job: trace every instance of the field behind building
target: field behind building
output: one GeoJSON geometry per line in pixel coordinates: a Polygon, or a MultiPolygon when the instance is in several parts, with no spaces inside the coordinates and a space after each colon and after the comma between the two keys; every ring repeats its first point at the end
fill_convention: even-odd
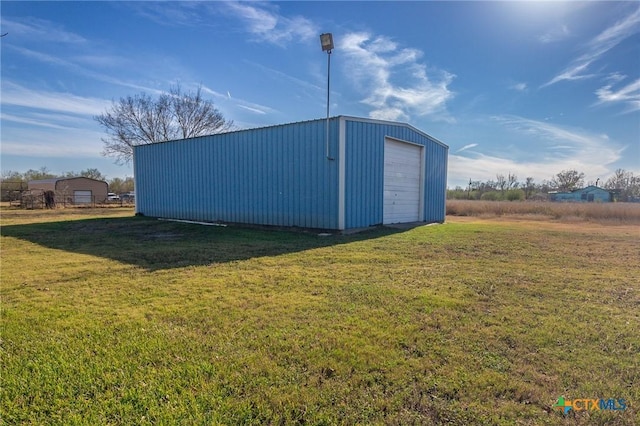
{"type": "Polygon", "coordinates": [[[631,224],[640,225],[640,203],[593,203],[533,201],[513,201],[447,200],[447,214],[457,216],[471,216],[488,218],[503,217],[517,217],[535,220],[551,220],[567,222],[592,222],[611,225],[631,224]]]}
{"type": "Polygon", "coordinates": [[[640,423],[640,226],[629,220],[558,219],[502,215],[448,217],[446,224],[403,229],[380,229],[349,236],[184,224],[133,216],[132,209],[5,210],[1,211],[1,247],[0,424],[280,424],[631,425],[640,423]],[[566,416],[553,406],[562,395],[566,400],[612,398],[618,410],[570,410],[566,416]]]}

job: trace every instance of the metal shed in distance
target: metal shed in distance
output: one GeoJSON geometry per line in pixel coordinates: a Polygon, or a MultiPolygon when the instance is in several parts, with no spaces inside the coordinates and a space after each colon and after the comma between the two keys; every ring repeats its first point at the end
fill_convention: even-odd
{"type": "Polygon", "coordinates": [[[443,222],[445,218],[446,181],[448,146],[408,124],[344,116],[330,118],[328,139],[326,132],[326,119],[315,120],[225,133],[188,139],[135,146],[134,151],[134,170],[136,194],[136,212],[147,216],[198,221],[240,223],[339,230],[368,227],[383,224],[414,222],[443,222]]]}
{"type": "Polygon", "coordinates": [[[38,190],[43,191],[54,191],[57,203],[67,202],[71,204],[80,204],[103,203],[107,198],[108,190],[108,186],[107,182],[85,177],[73,177],[69,178],[57,178],[29,181],[28,184],[28,189],[32,191],[38,190]]]}

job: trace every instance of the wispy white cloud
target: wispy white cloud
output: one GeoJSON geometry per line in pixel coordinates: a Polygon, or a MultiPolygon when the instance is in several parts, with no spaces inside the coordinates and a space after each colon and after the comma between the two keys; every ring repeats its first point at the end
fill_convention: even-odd
{"type": "Polygon", "coordinates": [[[48,91],[36,91],[8,81],[2,81],[2,106],[10,105],[24,107],[40,110],[44,110],[82,115],[96,115],[102,113],[109,104],[109,101],[102,99],[78,96],[73,94],[48,91]]]}
{"type": "Polygon", "coordinates": [[[282,79],[295,84],[304,89],[308,89],[314,92],[323,92],[327,89],[325,87],[321,87],[300,78],[298,78],[286,73],[249,60],[244,60],[244,62],[250,64],[250,65],[259,69],[264,73],[268,73],[277,78],[282,79]]]}
{"type": "Polygon", "coordinates": [[[640,6],[632,13],[620,20],[610,27],[603,31],[586,45],[586,52],[581,55],[572,62],[567,68],[540,87],[546,87],[565,80],[578,80],[593,77],[593,73],[588,73],[589,66],[607,52],[624,40],[640,31],[640,6]]]}
{"type": "Polygon", "coordinates": [[[44,118],[38,118],[33,115],[29,116],[23,115],[17,115],[9,114],[2,112],[4,113],[0,113],[0,119],[4,122],[10,122],[23,124],[27,124],[31,126],[46,127],[56,129],[67,130],[71,128],[71,127],[59,124],[58,123],[61,117],[67,118],[69,116],[61,116],[53,113],[50,117],[44,118]]]}
{"type": "Polygon", "coordinates": [[[186,26],[193,27],[194,25],[203,26],[210,25],[211,20],[208,18],[213,9],[208,2],[201,2],[183,1],[173,2],[169,1],[155,2],[141,1],[143,2],[134,2],[118,3],[128,8],[134,10],[137,14],[158,24],[173,27],[186,26]]]}
{"type": "MultiPolygon", "coordinates": [[[[60,129],[34,126],[26,127],[15,127],[3,126],[3,140],[0,148],[3,156],[22,156],[48,158],[84,158],[88,157],[101,158],[102,147],[101,138],[104,134],[89,127],[91,123],[87,120],[87,126],[83,127],[60,129]]],[[[10,167],[3,161],[3,167],[10,167]]]]}
{"type": "Polygon", "coordinates": [[[260,115],[264,115],[268,113],[273,113],[277,111],[267,106],[261,105],[244,100],[240,98],[235,97],[231,97],[229,91],[225,94],[213,90],[206,86],[201,86],[201,90],[205,93],[209,94],[221,100],[221,101],[230,102],[234,105],[238,107],[255,113],[260,115]]]}
{"type": "Polygon", "coordinates": [[[562,72],[556,76],[548,82],[540,87],[543,88],[554,84],[561,81],[570,81],[581,80],[585,79],[592,78],[595,74],[582,73],[587,70],[592,61],[588,60],[589,61],[576,61],[562,72]]]}
{"type": "Polygon", "coordinates": [[[458,153],[475,147],[479,145],[476,143],[471,143],[473,144],[468,144],[464,146],[456,151],[454,152],[458,153]]]}
{"type": "Polygon", "coordinates": [[[286,16],[280,13],[278,6],[268,2],[250,2],[240,1],[218,2],[137,2],[127,3],[127,7],[132,8],[138,14],[159,24],[169,26],[218,26],[220,14],[241,22],[245,31],[253,35],[252,41],[265,42],[281,46],[292,42],[307,41],[318,36],[319,31],[315,23],[303,16],[286,16]]]}
{"type": "Polygon", "coordinates": [[[317,26],[310,20],[301,16],[286,17],[279,13],[276,7],[272,5],[263,3],[231,2],[222,3],[226,8],[227,13],[242,21],[246,26],[247,31],[254,35],[254,41],[262,41],[282,46],[293,41],[306,41],[318,36],[319,32],[317,26]]]}
{"type": "MultiPolygon", "coordinates": [[[[29,58],[43,63],[60,67],[79,75],[95,79],[96,80],[124,87],[126,87],[151,93],[162,93],[162,91],[155,88],[146,87],[99,72],[98,72],[69,60],[43,52],[16,46],[9,47],[22,55],[29,58]]],[[[91,59],[84,57],[78,57],[81,62],[93,62],[93,64],[100,61],[107,62],[116,60],[112,57],[110,59],[106,58],[98,59],[98,55],[94,55],[91,59]]]]}
{"type": "Polygon", "coordinates": [[[455,95],[448,87],[456,76],[443,70],[429,70],[429,76],[425,64],[419,61],[423,54],[420,50],[400,47],[392,40],[383,36],[374,36],[368,33],[361,32],[357,33],[349,33],[341,37],[338,48],[344,54],[348,74],[360,91],[368,95],[361,101],[372,108],[369,114],[371,118],[390,120],[407,120],[414,116],[427,116],[453,121],[447,112],[446,105],[455,95]]]}
{"type": "Polygon", "coordinates": [[[559,41],[565,39],[570,36],[570,32],[568,26],[564,24],[560,26],[552,29],[546,33],[538,37],[539,41],[543,43],[550,43],[559,41]]]}
{"type": "Polygon", "coordinates": [[[260,115],[265,115],[267,112],[263,109],[256,108],[247,106],[245,105],[239,104],[238,107],[260,115]]]}
{"type": "Polygon", "coordinates": [[[517,83],[510,86],[509,88],[520,92],[526,92],[528,87],[526,83],[524,83],[520,82],[522,83],[517,83]]]}
{"type": "Polygon", "coordinates": [[[448,185],[452,187],[456,185],[465,185],[470,179],[474,181],[482,181],[495,180],[497,174],[501,174],[512,173],[522,180],[527,177],[533,177],[538,181],[551,178],[556,173],[563,168],[558,169],[558,164],[527,162],[517,161],[511,158],[503,157],[495,155],[487,155],[480,153],[474,153],[470,155],[458,155],[454,153],[449,155],[448,170],[448,185]]]}
{"type": "Polygon", "coordinates": [[[640,110],[640,78],[616,90],[613,88],[614,84],[608,84],[600,88],[595,92],[598,98],[598,104],[611,103],[622,103],[626,105],[626,113],[640,110]]]}
{"type": "Polygon", "coordinates": [[[83,44],[87,42],[85,38],[72,32],[66,30],[58,24],[45,20],[29,17],[27,18],[3,18],[0,20],[3,32],[9,32],[12,37],[17,37],[23,40],[31,40],[41,42],[56,43],[79,44],[83,44]]]}
{"type": "Polygon", "coordinates": [[[449,186],[464,185],[470,178],[474,180],[490,180],[495,179],[496,174],[514,173],[522,180],[527,177],[532,177],[538,182],[549,179],[562,170],[573,169],[584,172],[591,177],[604,177],[611,173],[614,163],[621,158],[625,148],[605,135],[593,133],[585,130],[565,127],[512,115],[492,116],[490,121],[497,124],[504,129],[514,134],[514,147],[506,146],[498,150],[486,144],[486,153],[479,149],[470,150],[465,146],[449,156],[449,186]]]}
{"type": "MultiPolygon", "coordinates": [[[[39,137],[48,138],[47,142],[33,142],[24,140],[25,135],[21,135],[21,140],[3,140],[2,147],[2,155],[24,156],[46,158],[56,158],[77,157],[81,158],[88,157],[99,157],[100,151],[96,146],[77,144],[69,144],[69,139],[71,135],[67,133],[66,137],[59,137],[54,142],[50,134],[47,135],[43,134],[39,137]]],[[[77,139],[85,138],[83,136],[77,139]]]]}
{"type": "Polygon", "coordinates": [[[539,143],[539,147],[542,155],[550,147],[560,144],[571,147],[565,154],[554,153],[552,157],[545,157],[545,161],[556,159],[582,163],[586,166],[606,165],[614,162],[620,158],[621,148],[605,134],[596,134],[580,129],[574,129],[552,124],[548,122],[529,119],[512,115],[492,116],[494,120],[503,126],[534,139],[539,143]]]}
{"type": "Polygon", "coordinates": [[[605,82],[606,81],[613,84],[613,83],[617,83],[622,81],[626,79],[628,77],[625,75],[621,74],[617,72],[615,72],[610,74],[605,78],[605,82]]]}

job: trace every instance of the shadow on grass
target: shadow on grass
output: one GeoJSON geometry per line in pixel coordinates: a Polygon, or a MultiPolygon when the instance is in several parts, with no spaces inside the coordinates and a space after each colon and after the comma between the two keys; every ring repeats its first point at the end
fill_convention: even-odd
{"type": "Polygon", "coordinates": [[[1,235],[28,241],[49,248],[108,258],[120,262],[139,266],[149,270],[158,270],[189,266],[195,266],[236,261],[265,256],[272,256],[381,237],[403,231],[401,229],[379,228],[352,235],[340,235],[320,236],[316,233],[288,231],[229,226],[225,227],[207,226],[159,220],[142,217],[103,218],[2,226],[1,235]]]}

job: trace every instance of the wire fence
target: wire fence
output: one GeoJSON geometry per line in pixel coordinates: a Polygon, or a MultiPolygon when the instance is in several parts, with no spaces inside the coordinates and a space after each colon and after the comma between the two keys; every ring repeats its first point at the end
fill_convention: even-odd
{"type": "Polygon", "coordinates": [[[48,191],[36,193],[25,191],[8,198],[10,206],[27,209],[48,209],[77,207],[125,207],[134,205],[134,197],[125,197],[117,199],[104,199],[106,198],[93,195],[79,195],[57,194],[52,191],[48,191]]]}

